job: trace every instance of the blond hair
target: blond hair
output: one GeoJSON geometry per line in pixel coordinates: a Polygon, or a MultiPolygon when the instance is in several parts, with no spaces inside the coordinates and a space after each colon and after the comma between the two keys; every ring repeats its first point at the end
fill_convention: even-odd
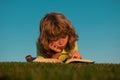
{"type": "Polygon", "coordinates": [[[73,49],[75,47],[75,43],[78,39],[78,35],[76,34],[74,29],[71,23],[63,14],[59,13],[52,12],[47,14],[41,19],[40,24],[40,34],[38,40],[38,45],[41,45],[42,49],[42,52],[44,53],[40,53],[46,56],[44,57],[50,57],[55,53],[51,50],[50,50],[48,46],[50,42],[58,39],[62,37],[65,37],[67,34],[69,38],[68,41],[68,42],[65,49],[66,51],[69,50],[73,49]]]}

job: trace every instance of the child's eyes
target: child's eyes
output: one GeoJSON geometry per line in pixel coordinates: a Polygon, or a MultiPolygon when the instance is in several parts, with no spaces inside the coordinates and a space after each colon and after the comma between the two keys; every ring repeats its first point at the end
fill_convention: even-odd
{"type": "Polygon", "coordinates": [[[55,39],[49,40],[49,42],[53,42],[58,40],[56,37],[55,39]]]}
{"type": "Polygon", "coordinates": [[[66,35],[61,35],[63,36],[59,36],[49,41],[52,42],[56,41],[62,38],[66,38],[66,35]]]}
{"type": "Polygon", "coordinates": [[[64,36],[61,36],[61,38],[66,38],[66,35],[62,35],[64,36]]]}

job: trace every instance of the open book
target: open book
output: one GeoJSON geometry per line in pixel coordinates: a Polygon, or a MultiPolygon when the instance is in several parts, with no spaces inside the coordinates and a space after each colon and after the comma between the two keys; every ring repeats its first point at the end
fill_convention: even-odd
{"type": "Polygon", "coordinates": [[[67,59],[67,60],[63,62],[57,59],[45,58],[36,58],[36,59],[32,61],[34,62],[38,62],[51,63],[67,63],[65,64],[72,63],[93,63],[95,62],[90,60],[84,59],[76,59],[70,58],[72,59],[67,59]]]}

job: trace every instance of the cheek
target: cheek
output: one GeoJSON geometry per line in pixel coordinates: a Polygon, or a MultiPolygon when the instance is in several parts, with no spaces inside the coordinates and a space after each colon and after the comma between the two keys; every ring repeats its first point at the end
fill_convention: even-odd
{"type": "Polygon", "coordinates": [[[66,44],[68,42],[68,38],[66,38],[65,42],[66,40],[66,44]]]}
{"type": "Polygon", "coordinates": [[[66,43],[69,41],[67,40],[63,41],[66,43]]]}

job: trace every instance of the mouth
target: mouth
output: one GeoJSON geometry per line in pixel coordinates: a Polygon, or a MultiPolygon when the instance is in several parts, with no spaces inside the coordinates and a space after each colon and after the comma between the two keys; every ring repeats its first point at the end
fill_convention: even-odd
{"type": "Polygon", "coordinates": [[[60,46],[59,49],[61,49],[61,50],[65,48],[65,46],[60,46]]]}

